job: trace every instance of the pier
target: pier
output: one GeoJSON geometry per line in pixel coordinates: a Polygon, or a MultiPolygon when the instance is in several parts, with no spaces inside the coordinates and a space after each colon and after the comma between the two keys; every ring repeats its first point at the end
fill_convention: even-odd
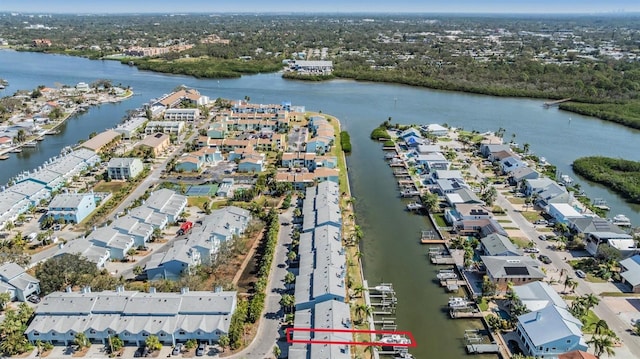
{"type": "Polygon", "coordinates": [[[436,231],[431,230],[423,230],[421,233],[420,243],[425,244],[445,244],[446,242],[438,236],[436,231]]]}
{"type": "Polygon", "coordinates": [[[552,106],[558,105],[561,103],[567,102],[573,100],[570,98],[565,98],[558,100],[545,102],[543,103],[543,107],[548,108],[552,106]]]}
{"type": "Polygon", "coordinates": [[[500,349],[498,345],[499,344],[470,344],[465,347],[467,348],[466,349],[468,354],[481,354],[500,353],[500,349]]]}

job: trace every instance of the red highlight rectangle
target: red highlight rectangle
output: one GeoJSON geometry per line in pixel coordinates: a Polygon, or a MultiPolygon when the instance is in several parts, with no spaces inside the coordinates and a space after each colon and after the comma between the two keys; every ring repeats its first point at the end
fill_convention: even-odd
{"type": "Polygon", "coordinates": [[[296,343],[307,344],[321,344],[344,345],[378,346],[409,347],[416,347],[417,344],[411,332],[407,331],[375,330],[343,329],[298,328],[286,328],[285,332],[286,336],[287,342],[292,344],[296,343]],[[317,340],[309,339],[310,340],[295,339],[291,338],[294,331],[314,333],[314,332],[323,333],[339,333],[362,334],[391,335],[397,335],[402,336],[408,339],[410,343],[390,343],[375,341],[377,342],[335,341],[317,340]]]}

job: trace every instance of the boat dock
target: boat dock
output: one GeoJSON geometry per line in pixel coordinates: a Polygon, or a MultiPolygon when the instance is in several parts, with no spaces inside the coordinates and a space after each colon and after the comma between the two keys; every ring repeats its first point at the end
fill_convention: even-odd
{"type": "Polygon", "coordinates": [[[471,311],[454,310],[450,310],[449,313],[451,318],[454,319],[465,319],[476,318],[480,319],[484,317],[483,316],[481,312],[475,310],[471,311]]]}
{"type": "MultiPolygon", "coordinates": [[[[423,244],[446,244],[445,240],[441,239],[434,230],[423,230],[422,232],[421,230],[421,235],[420,242],[423,244]]],[[[430,251],[431,253],[431,248],[430,251]]]]}
{"type": "Polygon", "coordinates": [[[467,345],[466,346],[466,350],[468,354],[481,354],[500,353],[500,349],[498,345],[499,344],[469,344],[467,345]]]}
{"type": "Polygon", "coordinates": [[[543,103],[543,107],[548,108],[552,106],[558,105],[561,103],[567,102],[572,100],[572,98],[565,98],[558,100],[545,102],[543,103]]]}

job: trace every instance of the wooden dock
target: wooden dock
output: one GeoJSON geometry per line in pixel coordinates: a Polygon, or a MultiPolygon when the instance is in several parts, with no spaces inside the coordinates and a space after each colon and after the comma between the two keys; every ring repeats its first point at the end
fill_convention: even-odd
{"type": "Polygon", "coordinates": [[[455,261],[453,257],[449,256],[432,256],[430,259],[432,264],[441,265],[451,265],[455,264],[455,261]]]}
{"type": "Polygon", "coordinates": [[[558,105],[561,103],[567,102],[573,100],[570,98],[564,98],[566,99],[562,99],[553,101],[544,102],[543,106],[546,108],[556,105],[558,105]]]}
{"type": "Polygon", "coordinates": [[[450,317],[453,319],[465,319],[476,318],[480,319],[484,317],[483,316],[481,312],[477,311],[462,311],[450,310],[450,317]]]}
{"type": "Polygon", "coordinates": [[[467,344],[466,349],[468,354],[479,354],[496,353],[500,353],[500,349],[498,345],[498,344],[493,343],[495,344],[467,344]]]}

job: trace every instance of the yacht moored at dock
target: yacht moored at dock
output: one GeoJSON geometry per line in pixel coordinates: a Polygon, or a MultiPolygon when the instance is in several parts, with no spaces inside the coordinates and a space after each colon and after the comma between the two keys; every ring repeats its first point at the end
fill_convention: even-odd
{"type": "Polygon", "coordinates": [[[629,227],[631,226],[631,222],[629,218],[623,214],[618,214],[611,219],[611,223],[616,225],[619,226],[625,227],[629,227]]]}

